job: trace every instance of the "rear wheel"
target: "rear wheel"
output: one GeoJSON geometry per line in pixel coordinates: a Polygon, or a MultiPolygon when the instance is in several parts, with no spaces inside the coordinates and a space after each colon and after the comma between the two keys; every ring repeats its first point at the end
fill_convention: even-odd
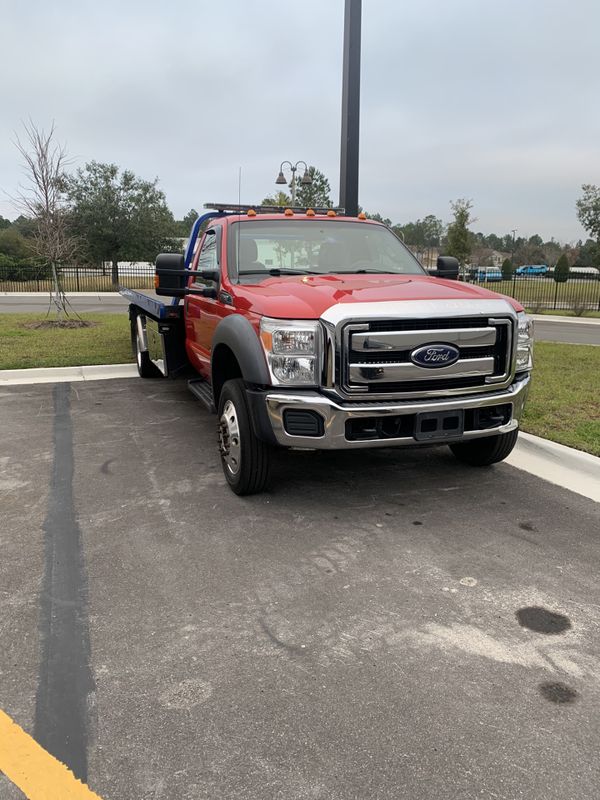
{"type": "Polygon", "coordinates": [[[156,378],[161,376],[160,371],[152,361],[147,350],[143,350],[143,344],[140,337],[137,317],[131,321],[131,338],[133,351],[136,359],[136,363],[139,375],[143,378],[156,378]]]}
{"type": "Polygon", "coordinates": [[[450,449],[458,460],[473,466],[486,466],[503,461],[511,452],[516,444],[518,436],[518,429],[507,433],[476,439],[466,442],[462,442],[450,445],[450,449]]]}
{"type": "Polygon", "coordinates": [[[265,489],[269,480],[271,460],[271,448],[255,436],[250,419],[243,380],[238,378],[226,382],[221,391],[218,407],[218,422],[219,444],[222,465],[225,477],[232,490],[239,495],[247,495],[259,493],[265,489]]]}

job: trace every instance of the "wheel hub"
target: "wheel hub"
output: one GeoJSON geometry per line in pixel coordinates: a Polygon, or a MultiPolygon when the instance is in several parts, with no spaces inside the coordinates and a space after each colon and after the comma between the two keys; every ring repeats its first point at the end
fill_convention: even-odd
{"type": "Polygon", "coordinates": [[[241,464],[241,447],[239,425],[236,410],[234,404],[228,399],[224,406],[222,414],[219,421],[219,449],[224,463],[229,472],[233,475],[238,474],[241,464]]]}

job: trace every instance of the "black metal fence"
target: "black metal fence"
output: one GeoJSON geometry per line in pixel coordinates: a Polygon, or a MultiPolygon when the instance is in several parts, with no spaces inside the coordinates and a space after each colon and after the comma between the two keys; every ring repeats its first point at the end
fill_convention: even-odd
{"type": "MultiPolygon", "coordinates": [[[[62,267],[58,273],[61,289],[66,292],[115,292],[121,284],[136,289],[152,289],[154,285],[154,264],[138,262],[119,265],[117,281],[114,282],[110,264],[105,267],[69,266],[62,267]]],[[[54,287],[51,267],[47,266],[0,266],[0,292],[50,292],[54,287]]]]}
{"type": "Polygon", "coordinates": [[[581,315],[587,311],[600,311],[600,280],[594,276],[590,277],[582,274],[571,274],[566,282],[561,283],[554,281],[553,277],[542,276],[522,276],[514,274],[510,280],[489,279],[481,280],[471,280],[475,284],[496,292],[513,297],[533,313],[546,310],[567,310],[581,315]]]}
{"type": "MultiPolygon", "coordinates": [[[[513,297],[533,312],[545,310],[568,310],[580,315],[589,311],[600,311],[600,280],[594,277],[571,274],[566,283],[558,283],[548,276],[521,276],[514,274],[511,280],[498,280],[486,275],[486,280],[471,281],[490,290],[513,297]]],[[[119,264],[118,281],[114,284],[110,266],[95,268],[76,266],[62,267],[59,273],[61,288],[66,292],[115,292],[120,284],[135,289],[152,289],[154,285],[154,266],[150,263],[138,263],[119,264]]],[[[53,288],[52,272],[48,266],[30,266],[8,267],[0,265],[0,292],[50,292],[53,288]]]]}

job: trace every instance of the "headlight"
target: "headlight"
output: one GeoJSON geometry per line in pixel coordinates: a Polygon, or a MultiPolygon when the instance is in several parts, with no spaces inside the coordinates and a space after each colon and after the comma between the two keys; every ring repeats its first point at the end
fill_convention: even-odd
{"type": "Polygon", "coordinates": [[[519,312],[517,316],[518,322],[517,352],[516,361],[516,371],[519,372],[532,369],[533,363],[533,336],[534,324],[532,319],[523,312],[519,312]]]}
{"type": "Polygon", "coordinates": [[[260,336],[274,384],[313,386],[318,386],[319,380],[322,348],[321,343],[321,328],[318,322],[297,320],[293,321],[262,318],[260,325],[260,336]]]}

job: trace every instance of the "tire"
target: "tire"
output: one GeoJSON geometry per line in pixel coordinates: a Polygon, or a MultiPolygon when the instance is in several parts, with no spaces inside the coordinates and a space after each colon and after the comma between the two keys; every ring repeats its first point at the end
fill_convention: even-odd
{"type": "Polygon", "coordinates": [[[138,373],[142,378],[157,378],[162,376],[160,371],[152,361],[147,351],[142,351],[137,328],[137,317],[131,321],[131,333],[132,347],[136,362],[138,373]]]}
{"type": "Polygon", "coordinates": [[[271,447],[255,436],[250,418],[243,379],[237,378],[226,382],[221,390],[218,406],[218,424],[219,446],[224,475],[231,489],[238,495],[249,495],[262,492],[268,485],[270,475],[271,457],[271,447]]]}
{"type": "Polygon", "coordinates": [[[472,466],[482,467],[503,461],[511,452],[516,444],[519,430],[516,429],[507,433],[482,438],[467,442],[462,442],[450,445],[450,449],[458,460],[472,466]]]}

